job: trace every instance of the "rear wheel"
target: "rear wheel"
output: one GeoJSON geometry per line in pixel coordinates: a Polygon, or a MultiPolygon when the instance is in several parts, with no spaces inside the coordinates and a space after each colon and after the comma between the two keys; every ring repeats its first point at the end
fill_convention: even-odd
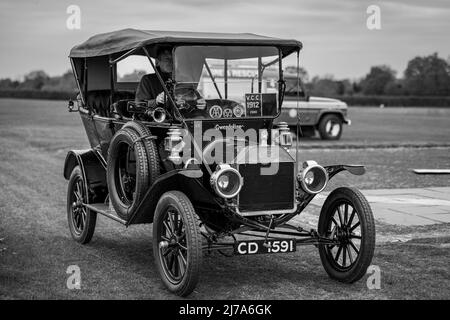
{"type": "Polygon", "coordinates": [[[337,140],[341,137],[343,129],[343,122],[341,118],[337,115],[335,114],[330,114],[323,116],[319,123],[318,130],[320,135],[322,139],[327,140],[337,140]]]}
{"type": "Polygon", "coordinates": [[[200,233],[199,222],[192,204],[184,193],[177,191],[170,191],[163,194],[157,204],[153,225],[153,251],[156,265],[162,279],[167,288],[172,292],[180,296],[187,296],[193,291],[198,281],[202,258],[202,237],[200,233]]]}
{"type": "Polygon", "coordinates": [[[69,229],[74,240],[80,243],[85,244],[91,240],[95,230],[96,220],[97,214],[86,208],[84,204],[88,203],[88,192],[80,167],[76,166],[73,170],[69,179],[67,197],[67,212],[69,229]]]}
{"type": "Polygon", "coordinates": [[[352,188],[342,187],[333,191],[327,198],[323,206],[320,214],[318,230],[319,234],[332,240],[334,240],[335,244],[323,244],[319,245],[319,251],[321,260],[324,268],[330,277],[339,281],[347,283],[352,283],[360,279],[365,273],[372,260],[375,246],[375,228],[373,216],[369,203],[359,190],[352,188]]]}

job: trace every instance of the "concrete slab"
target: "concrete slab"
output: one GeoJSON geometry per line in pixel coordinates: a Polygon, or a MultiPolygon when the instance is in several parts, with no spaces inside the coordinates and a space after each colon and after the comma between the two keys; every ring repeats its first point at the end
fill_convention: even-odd
{"type": "Polygon", "coordinates": [[[444,193],[445,194],[449,197],[450,197],[450,188],[441,187],[437,187],[435,188],[426,188],[423,190],[428,190],[440,193],[444,193]]]}
{"type": "Polygon", "coordinates": [[[389,224],[407,226],[431,225],[438,223],[432,220],[418,216],[414,216],[401,212],[389,209],[384,208],[380,208],[375,205],[372,208],[376,220],[389,224]]]}
{"type": "MultiPolygon", "coordinates": [[[[397,225],[412,226],[427,225],[445,223],[450,223],[450,187],[443,187],[440,188],[392,189],[362,190],[362,192],[367,198],[372,208],[375,219],[385,223],[397,225]]],[[[320,209],[329,193],[324,193],[316,196],[310,204],[315,209],[313,214],[308,214],[308,217],[304,216],[299,221],[311,220],[313,224],[317,219],[310,219],[314,215],[319,215],[320,209]]]]}
{"type": "Polygon", "coordinates": [[[395,195],[408,195],[422,198],[423,197],[428,197],[440,199],[445,200],[450,200],[450,188],[444,187],[440,188],[427,188],[405,189],[386,189],[368,190],[364,190],[364,194],[369,196],[382,196],[386,195],[390,196],[395,195]]]}
{"type": "Polygon", "coordinates": [[[450,222],[450,188],[444,187],[442,188],[432,188],[400,189],[362,190],[363,193],[371,204],[373,208],[375,218],[387,223],[409,226],[434,224],[450,222]]]}
{"type": "Polygon", "coordinates": [[[428,197],[408,195],[395,195],[387,196],[389,195],[378,196],[374,196],[366,195],[369,202],[389,204],[395,205],[396,204],[405,205],[412,206],[410,205],[421,206],[439,206],[450,207],[450,201],[441,199],[428,197]]]}

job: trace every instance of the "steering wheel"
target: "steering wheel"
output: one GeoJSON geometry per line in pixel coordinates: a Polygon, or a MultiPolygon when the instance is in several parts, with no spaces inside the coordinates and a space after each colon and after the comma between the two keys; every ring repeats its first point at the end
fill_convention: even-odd
{"type": "Polygon", "coordinates": [[[174,94],[176,103],[180,111],[185,111],[190,112],[194,110],[198,109],[202,110],[206,108],[206,102],[201,95],[197,89],[192,86],[178,86],[174,90],[174,94]]]}

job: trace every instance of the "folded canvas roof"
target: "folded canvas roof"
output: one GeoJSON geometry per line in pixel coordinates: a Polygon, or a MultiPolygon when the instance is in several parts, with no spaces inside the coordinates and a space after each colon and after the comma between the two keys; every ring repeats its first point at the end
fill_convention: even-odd
{"type": "Polygon", "coordinates": [[[74,58],[85,58],[119,54],[134,49],[138,49],[144,46],[155,45],[172,45],[177,44],[206,45],[234,45],[257,46],[276,46],[281,49],[283,56],[287,55],[302,48],[302,43],[296,40],[288,40],[264,36],[248,33],[221,33],[199,32],[167,31],[140,30],[134,29],[124,29],[122,30],[100,34],[93,36],[86,41],[72,48],[69,57],[74,58]]]}

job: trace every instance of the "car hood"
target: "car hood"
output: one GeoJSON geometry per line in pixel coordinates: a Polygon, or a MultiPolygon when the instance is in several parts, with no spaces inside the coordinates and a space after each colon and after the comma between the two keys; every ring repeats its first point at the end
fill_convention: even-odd
{"type": "Polygon", "coordinates": [[[326,102],[335,104],[344,103],[340,100],[331,98],[319,97],[314,96],[310,96],[309,98],[309,102],[326,102]]]}
{"type": "MultiPolygon", "coordinates": [[[[300,101],[300,104],[304,107],[317,107],[332,108],[345,109],[347,108],[347,104],[343,101],[337,99],[321,97],[314,96],[310,96],[308,100],[309,101],[300,101]]],[[[297,103],[295,99],[291,99],[287,100],[287,98],[283,103],[283,107],[291,108],[296,106],[296,102],[297,103]]]]}

